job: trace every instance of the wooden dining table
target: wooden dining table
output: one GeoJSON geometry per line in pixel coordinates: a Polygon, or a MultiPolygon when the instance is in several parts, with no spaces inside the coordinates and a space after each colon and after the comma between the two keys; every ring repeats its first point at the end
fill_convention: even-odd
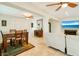
{"type": "MultiPolygon", "coordinates": [[[[14,33],[5,33],[7,34],[3,34],[3,38],[2,49],[6,50],[8,46],[8,42],[6,41],[11,40],[11,38],[15,36],[16,39],[16,34],[14,33]]],[[[22,34],[24,38],[25,36],[26,39],[26,44],[28,44],[28,32],[22,34]]],[[[11,42],[10,41],[10,43],[11,43],[11,42]]]]}

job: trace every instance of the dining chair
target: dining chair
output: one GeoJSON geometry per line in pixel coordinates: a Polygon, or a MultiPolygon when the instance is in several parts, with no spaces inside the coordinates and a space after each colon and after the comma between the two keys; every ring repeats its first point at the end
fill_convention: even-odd
{"type": "Polygon", "coordinates": [[[2,44],[3,43],[2,32],[0,30],[0,49],[2,44]]]}
{"type": "Polygon", "coordinates": [[[14,47],[15,45],[15,35],[16,29],[10,29],[11,38],[10,41],[10,45],[14,47]]]}
{"type": "Polygon", "coordinates": [[[2,54],[2,46],[3,40],[2,35],[0,30],[0,57],[2,54]]]}
{"type": "Polygon", "coordinates": [[[15,47],[20,46],[18,45],[23,46],[22,39],[22,35],[23,31],[21,30],[16,30],[15,35],[15,47]]]}
{"type": "Polygon", "coordinates": [[[22,37],[23,43],[24,41],[27,45],[28,43],[28,34],[27,30],[23,30],[22,37]]]}
{"type": "Polygon", "coordinates": [[[7,42],[7,36],[2,33],[4,32],[0,31],[2,36],[2,40],[0,41],[2,41],[1,45],[1,49],[5,52],[7,52],[8,43],[7,42]]]}

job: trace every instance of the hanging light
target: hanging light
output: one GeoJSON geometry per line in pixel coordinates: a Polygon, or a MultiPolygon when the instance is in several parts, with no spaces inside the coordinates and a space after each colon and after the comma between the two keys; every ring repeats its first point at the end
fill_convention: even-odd
{"type": "Polygon", "coordinates": [[[30,19],[34,17],[33,16],[31,13],[24,13],[24,15],[26,19],[30,19]]]}

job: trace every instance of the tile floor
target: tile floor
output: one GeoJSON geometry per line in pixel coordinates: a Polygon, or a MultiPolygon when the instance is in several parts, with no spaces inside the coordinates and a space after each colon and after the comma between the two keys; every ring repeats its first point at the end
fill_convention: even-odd
{"type": "Polygon", "coordinates": [[[35,47],[29,50],[22,53],[16,56],[65,56],[65,54],[61,52],[54,49],[50,48],[46,45],[45,40],[43,38],[34,37],[28,41],[35,46],[35,47]]]}

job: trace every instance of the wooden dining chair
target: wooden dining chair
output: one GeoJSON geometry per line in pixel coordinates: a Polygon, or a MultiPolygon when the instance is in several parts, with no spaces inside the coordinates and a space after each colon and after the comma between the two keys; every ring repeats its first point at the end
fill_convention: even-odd
{"type": "Polygon", "coordinates": [[[22,35],[23,31],[21,30],[16,30],[15,35],[15,47],[17,47],[19,45],[23,46],[22,39],[22,35]]]}
{"type": "Polygon", "coordinates": [[[2,38],[2,50],[4,50],[4,52],[7,52],[8,43],[7,42],[7,36],[3,34],[2,30],[1,32],[2,38]]]}
{"type": "Polygon", "coordinates": [[[24,30],[22,34],[22,38],[23,42],[26,42],[24,43],[28,44],[28,34],[27,30],[24,30]]]}
{"type": "Polygon", "coordinates": [[[2,35],[0,30],[0,57],[2,54],[2,46],[3,40],[2,35]]]}
{"type": "Polygon", "coordinates": [[[15,46],[15,35],[16,29],[10,29],[11,39],[10,40],[10,44],[11,46],[15,46]]]}

